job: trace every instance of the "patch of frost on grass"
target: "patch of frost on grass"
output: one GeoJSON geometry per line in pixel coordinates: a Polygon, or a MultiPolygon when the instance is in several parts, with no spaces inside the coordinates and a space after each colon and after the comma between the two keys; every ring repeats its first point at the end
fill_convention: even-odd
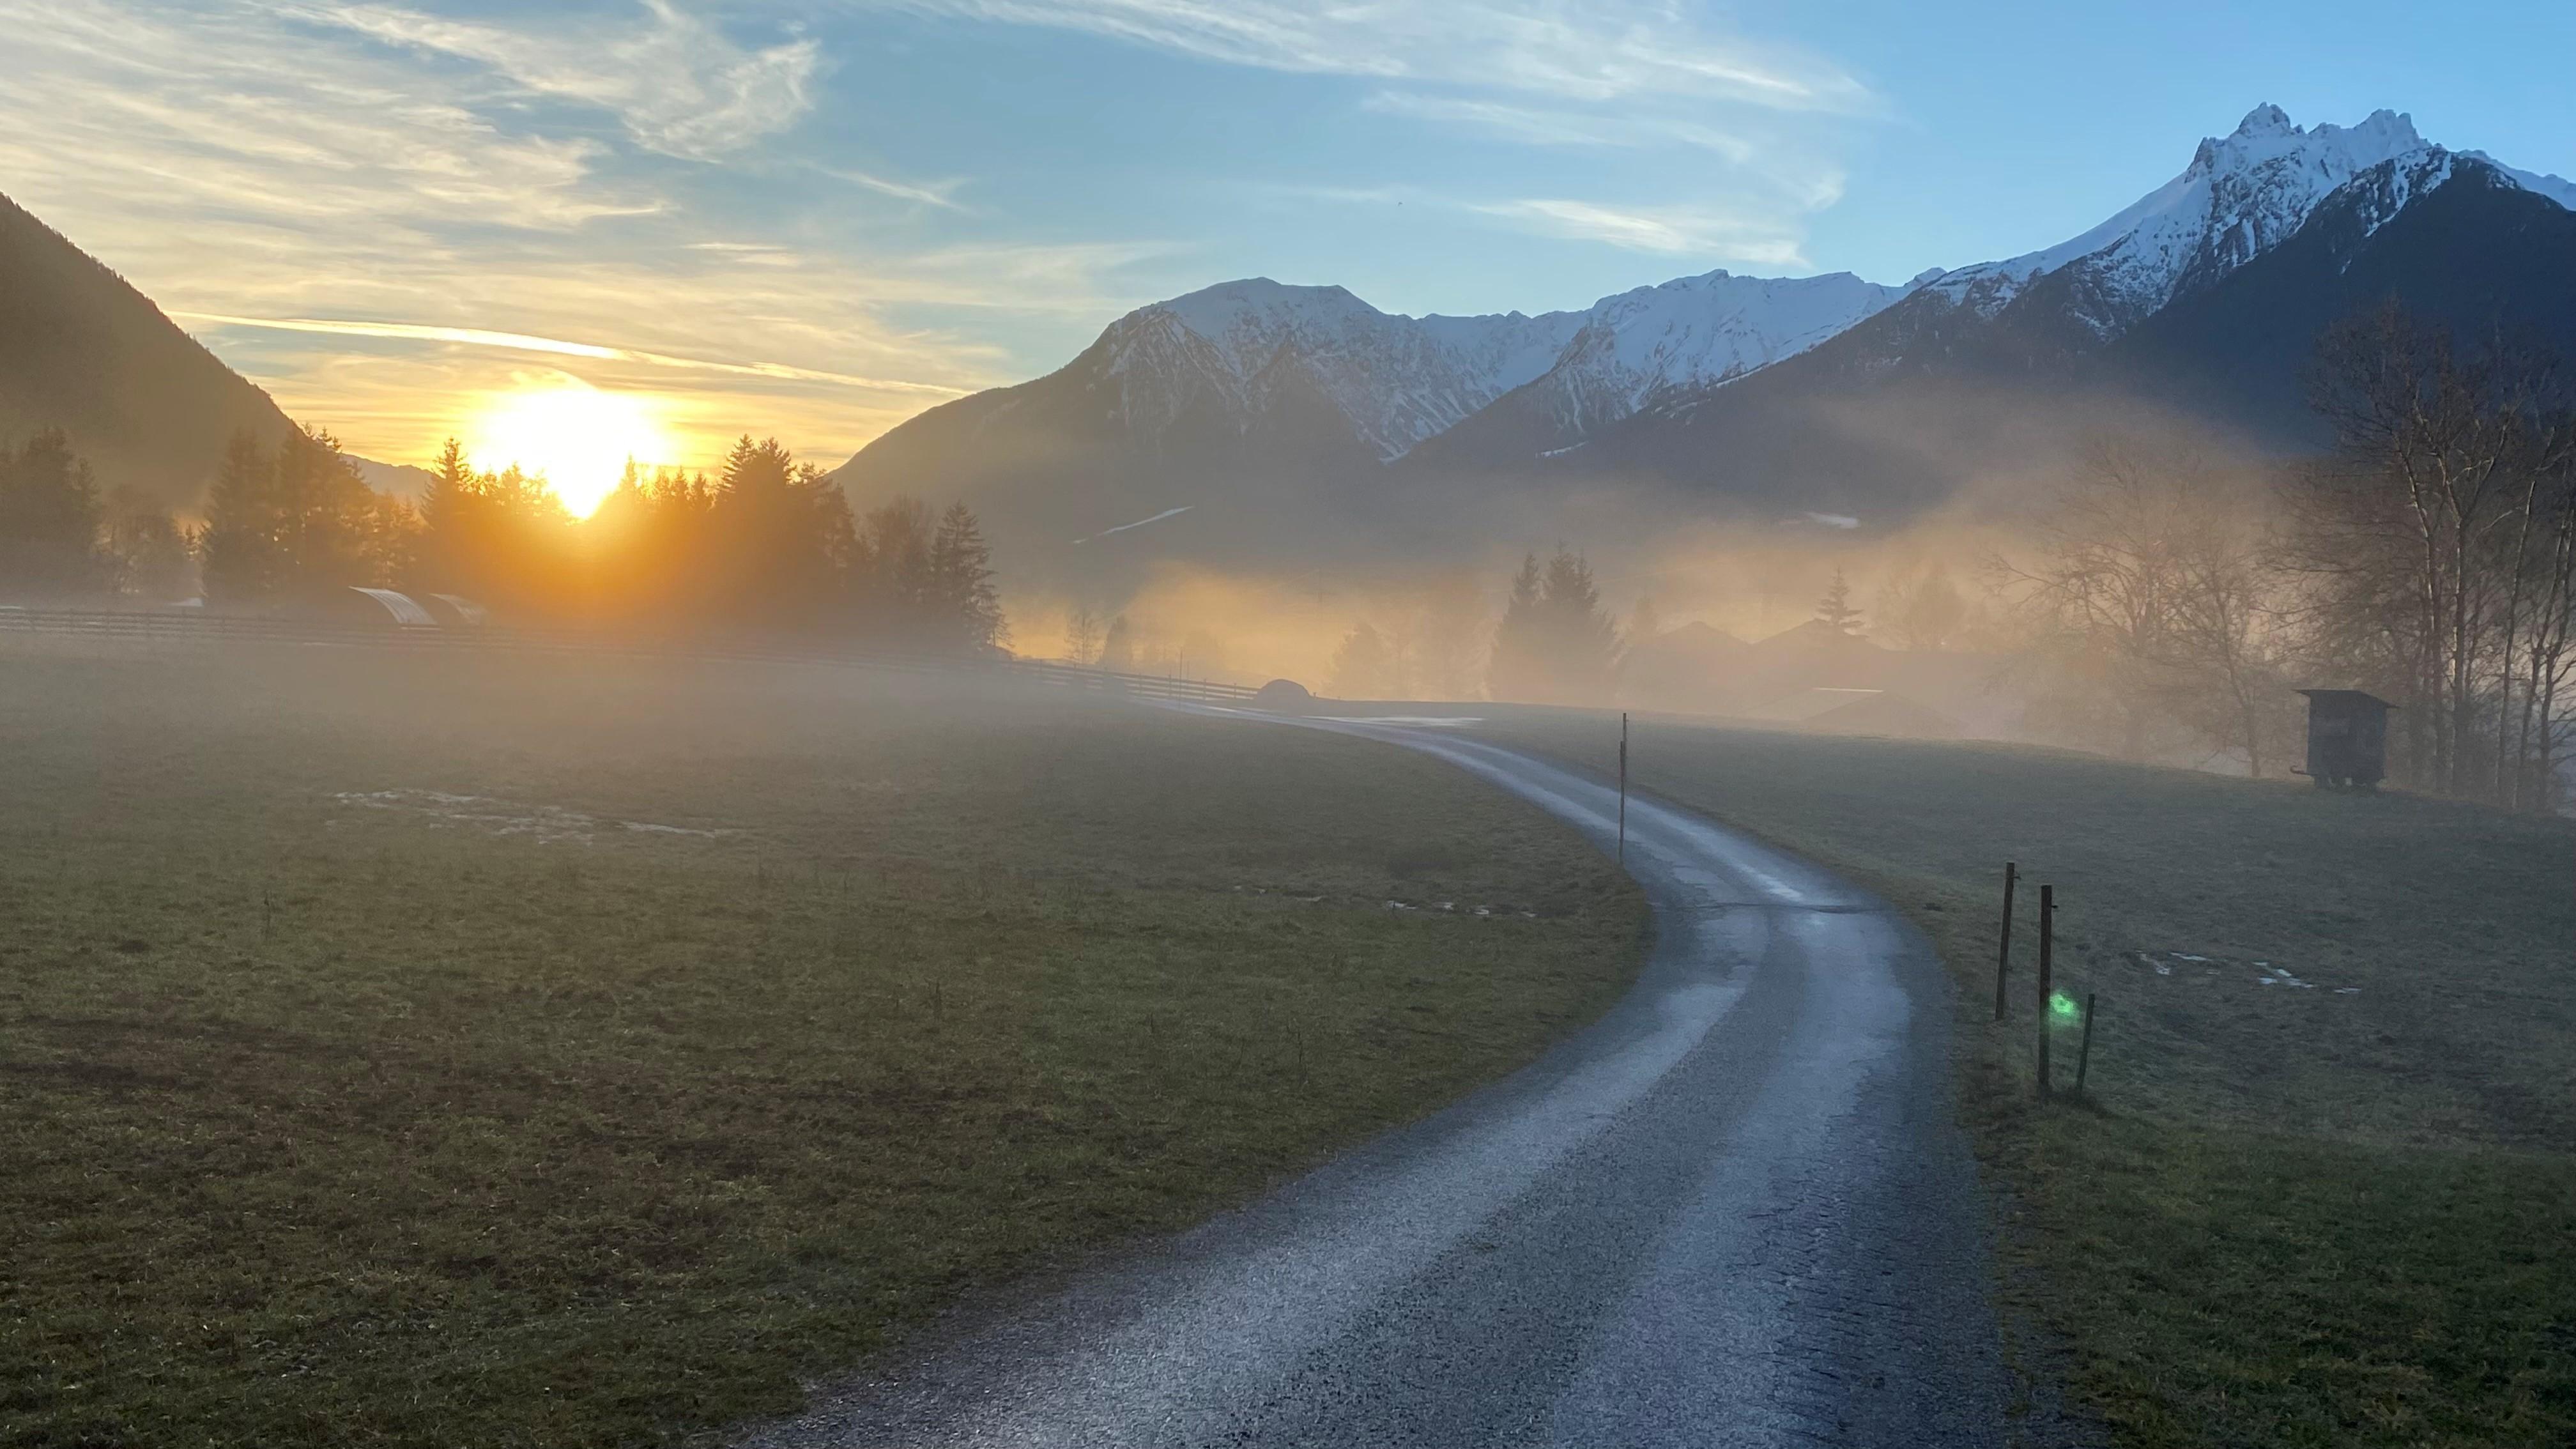
{"type": "Polygon", "coordinates": [[[364,792],[336,792],[330,797],[345,806],[393,811],[428,816],[438,825],[463,825],[482,829],[497,836],[531,836],[541,843],[590,842],[600,829],[616,828],[627,832],[717,838],[739,833],[732,829],[684,827],[643,821],[609,820],[551,805],[521,805],[487,796],[421,789],[392,789],[364,792]]]}

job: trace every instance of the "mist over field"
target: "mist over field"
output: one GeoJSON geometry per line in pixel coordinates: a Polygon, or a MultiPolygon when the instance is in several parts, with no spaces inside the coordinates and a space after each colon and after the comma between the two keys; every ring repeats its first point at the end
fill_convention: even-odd
{"type": "Polygon", "coordinates": [[[847,1445],[1529,1449],[2567,1449],[2576,1435],[2576,323],[2576,9],[2536,0],[2393,18],[2341,3],[1739,7],[1638,0],[904,0],[900,3],[0,0],[0,1412],[0,1445],[45,1449],[847,1449],[847,1445]]]}

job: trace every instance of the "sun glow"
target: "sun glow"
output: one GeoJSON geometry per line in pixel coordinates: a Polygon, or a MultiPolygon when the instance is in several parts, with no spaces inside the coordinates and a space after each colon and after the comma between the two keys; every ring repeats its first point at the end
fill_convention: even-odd
{"type": "Polygon", "coordinates": [[[470,462],[479,470],[493,471],[515,464],[529,473],[542,474],[569,512],[587,518],[616,486],[628,458],[647,464],[670,457],[672,443],[650,402],[636,395],[601,391],[571,378],[547,388],[492,394],[474,424],[466,447],[470,462]]]}

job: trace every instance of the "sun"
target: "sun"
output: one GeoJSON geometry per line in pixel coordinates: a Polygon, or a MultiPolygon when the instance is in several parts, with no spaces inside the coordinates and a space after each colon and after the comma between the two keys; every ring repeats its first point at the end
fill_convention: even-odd
{"type": "Polygon", "coordinates": [[[614,489],[629,457],[646,464],[669,458],[670,441],[649,401],[637,395],[602,391],[571,378],[547,387],[492,394],[475,422],[466,449],[472,466],[489,472],[514,464],[531,473],[541,473],[569,512],[587,518],[614,489]]]}

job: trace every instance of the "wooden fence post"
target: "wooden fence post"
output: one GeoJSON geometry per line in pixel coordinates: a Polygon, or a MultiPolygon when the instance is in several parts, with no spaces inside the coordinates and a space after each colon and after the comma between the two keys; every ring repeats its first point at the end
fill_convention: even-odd
{"type": "Polygon", "coordinates": [[[2004,881],[2000,939],[1995,988],[1994,1019],[2000,1023],[2007,1018],[2007,983],[2017,871],[2017,863],[2008,861],[2004,881]]]}
{"type": "Polygon", "coordinates": [[[2090,1044],[2092,1040],[2096,1001],[2096,993],[2088,991],[2085,1003],[2075,1093],[2079,1098],[2084,1096],[2089,1060],[2090,1044]]]}
{"type": "Polygon", "coordinates": [[[2038,1096],[2044,1101],[2051,1096],[2051,1056],[2050,1051],[2053,936],[2053,884],[2043,884],[2040,889],[2038,966],[2037,970],[2039,1027],[2036,1071],[2038,1096]]]}
{"type": "Polygon", "coordinates": [[[1629,714],[1622,711],[1622,730],[1618,756],[1619,801],[1618,810],[1618,859],[1623,868],[1625,855],[1625,821],[1627,810],[1627,787],[1629,744],[1629,714]]]}

